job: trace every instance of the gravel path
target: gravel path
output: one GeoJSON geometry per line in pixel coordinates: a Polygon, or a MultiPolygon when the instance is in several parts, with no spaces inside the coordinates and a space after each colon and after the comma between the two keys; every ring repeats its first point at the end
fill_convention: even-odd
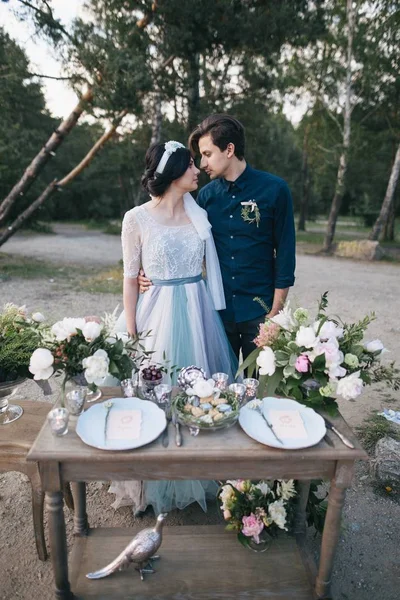
{"type": "MultiPolygon", "coordinates": [[[[342,531],[336,563],[333,589],[336,600],[397,600],[400,581],[400,549],[397,541],[400,533],[400,506],[391,499],[376,495],[372,489],[367,465],[359,465],[353,486],[348,495],[345,510],[345,526],[342,531]]],[[[380,318],[370,326],[370,338],[380,337],[391,351],[390,358],[400,362],[399,323],[396,318],[400,293],[400,267],[393,264],[364,263],[301,254],[298,258],[297,281],[291,296],[296,303],[313,308],[315,301],[324,291],[330,290],[330,312],[341,314],[348,322],[375,310],[380,318]]],[[[52,599],[52,579],[50,561],[42,565],[36,558],[30,510],[30,486],[23,475],[12,473],[0,475],[0,554],[0,599],[9,600],[52,599]]],[[[62,226],[56,235],[13,237],[0,251],[64,263],[112,266],[120,259],[120,238],[69,226],[62,226]]],[[[0,304],[11,301],[45,313],[49,319],[112,311],[122,298],[112,294],[89,294],[70,289],[65,281],[40,279],[24,280],[13,277],[0,284],[0,304]]],[[[113,497],[107,494],[107,484],[93,483],[88,486],[88,512],[91,525],[130,526],[135,521],[128,506],[115,511],[109,506],[113,497]]],[[[399,394],[370,389],[354,403],[341,403],[342,413],[353,427],[361,423],[370,410],[377,410],[383,406],[398,406],[399,394]]],[[[218,509],[213,505],[206,516],[196,506],[170,515],[170,522],[177,525],[203,522],[214,523],[219,521],[218,509]]],[[[31,399],[55,401],[56,393],[45,399],[32,381],[21,388],[22,393],[31,399]]],[[[66,510],[69,544],[72,544],[72,518],[66,510]]],[[[309,538],[310,547],[317,556],[320,540],[309,538]]]]}

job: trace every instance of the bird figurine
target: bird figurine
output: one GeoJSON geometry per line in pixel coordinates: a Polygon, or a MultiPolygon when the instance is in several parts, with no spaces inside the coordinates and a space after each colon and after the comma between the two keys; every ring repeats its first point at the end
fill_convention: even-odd
{"type": "Polygon", "coordinates": [[[139,571],[142,582],[144,579],[144,574],[155,572],[151,561],[160,558],[155,554],[161,545],[162,541],[162,532],[164,521],[168,513],[161,513],[157,518],[156,524],[154,528],[146,528],[137,533],[131,541],[126,547],[113,561],[103,568],[99,570],[85,575],[89,579],[98,579],[106,577],[119,570],[120,571],[128,567],[131,562],[135,565],[135,569],[139,571]]]}

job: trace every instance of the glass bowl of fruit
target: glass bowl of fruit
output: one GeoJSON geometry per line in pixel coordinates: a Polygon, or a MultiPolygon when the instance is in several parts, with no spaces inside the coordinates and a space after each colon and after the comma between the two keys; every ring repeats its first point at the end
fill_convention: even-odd
{"type": "Polygon", "coordinates": [[[155,401],[155,397],[154,388],[158,385],[162,383],[163,379],[163,374],[161,368],[154,365],[149,365],[141,370],[140,376],[141,382],[141,386],[143,397],[148,400],[155,401]]]}

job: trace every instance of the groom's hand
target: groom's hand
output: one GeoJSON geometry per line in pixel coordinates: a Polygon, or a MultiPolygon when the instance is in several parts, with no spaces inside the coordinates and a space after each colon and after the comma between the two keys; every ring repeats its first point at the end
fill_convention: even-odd
{"type": "Polygon", "coordinates": [[[139,292],[142,293],[148,291],[152,284],[151,280],[145,277],[145,275],[143,269],[140,269],[138,277],[139,288],[139,292]]]}

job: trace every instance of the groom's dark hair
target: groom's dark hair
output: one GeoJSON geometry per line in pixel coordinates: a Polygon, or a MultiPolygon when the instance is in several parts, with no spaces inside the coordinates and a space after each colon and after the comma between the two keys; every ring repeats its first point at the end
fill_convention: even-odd
{"type": "Polygon", "coordinates": [[[244,159],[245,145],[245,133],[243,125],[235,118],[226,114],[212,114],[204,119],[194,130],[189,137],[189,148],[193,154],[199,153],[199,139],[206,135],[210,135],[214,144],[222,151],[226,150],[229,143],[233,143],[235,147],[235,156],[240,160],[244,159]]]}

